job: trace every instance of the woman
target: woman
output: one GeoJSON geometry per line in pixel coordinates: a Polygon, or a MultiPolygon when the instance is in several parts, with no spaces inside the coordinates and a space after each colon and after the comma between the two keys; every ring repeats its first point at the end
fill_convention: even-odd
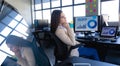
{"type": "MultiPolygon", "coordinates": [[[[60,10],[54,10],[51,16],[51,32],[53,33],[61,40],[66,44],[67,44],[69,48],[72,46],[76,46],[74,45],[79,44],[81,43],[77,41],[76,42],[74,33],[73,29],[70,28],[69,24],[68,24],[64,13],[60,10]]],[[[92,48],[78,47],[80,48],[76,48],[71,51],[70,56],[92,56],[95,60],[99,60],[99,58],[96,50],[92,48]]]]}
{"type": "Polygon", "coordinates": [[[13,51],[15,55],[17,58],[17,63],[21,65],[22,66],[50,66],[48,59],[46,61],[46,59],[45,55],[41,54],[40,55],[40,50],[39,52],[37,48],[33,48],[36,46],[32,45],[32,43],[28,41],[23,39],[20,37],[15,36],[13,35],[9,35],[6,40],[6,43],[8,47],[9,47],[11,51],[13,51]]]}

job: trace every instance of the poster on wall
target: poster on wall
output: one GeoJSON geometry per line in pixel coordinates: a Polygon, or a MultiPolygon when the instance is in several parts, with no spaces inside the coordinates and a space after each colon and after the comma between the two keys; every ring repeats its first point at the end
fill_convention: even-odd
{"type": "Polygon", "coordinates": [[[99,15],[100,13],[100,0],[86,0],[86,16],[99,15]]]}

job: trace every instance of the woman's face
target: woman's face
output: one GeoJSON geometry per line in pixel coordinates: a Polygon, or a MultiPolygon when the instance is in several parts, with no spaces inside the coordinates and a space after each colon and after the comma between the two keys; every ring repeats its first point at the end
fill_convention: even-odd
{"type": "Polygon", "coordinates": [[[68,23],[67,22],[67,21],[64,13],[61,13],[60,18],[60,24],[68,23]]]}
{"type": "Polygon", "coordinates": [[[19,47],[18,46],[10,45],[12,44],[7,44],[7,45],[10,49],[11,51],[15,53],[19,51],[19,47]]]}

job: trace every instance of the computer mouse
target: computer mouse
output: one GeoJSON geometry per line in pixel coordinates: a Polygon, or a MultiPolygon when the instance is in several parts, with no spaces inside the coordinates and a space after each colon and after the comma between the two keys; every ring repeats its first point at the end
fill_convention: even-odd
{"type": "Polygon", "coordinates": [[[116,39],[112,39],[111,42],[116,42],[117,40],[116,39]]]}

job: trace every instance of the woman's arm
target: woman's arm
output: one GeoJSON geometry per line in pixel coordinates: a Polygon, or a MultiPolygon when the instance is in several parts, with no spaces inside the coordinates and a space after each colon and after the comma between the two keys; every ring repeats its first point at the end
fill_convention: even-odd
{"type": "Polygon", "coordinates": [[[76,45],[75,40],[76,39],[72,40],[71,41],[71,37],[66,33],[64,29],[58,28],[57,29],[55,33],[58,38],[66,44],[71,46],[75,46],[76,45]]]}

